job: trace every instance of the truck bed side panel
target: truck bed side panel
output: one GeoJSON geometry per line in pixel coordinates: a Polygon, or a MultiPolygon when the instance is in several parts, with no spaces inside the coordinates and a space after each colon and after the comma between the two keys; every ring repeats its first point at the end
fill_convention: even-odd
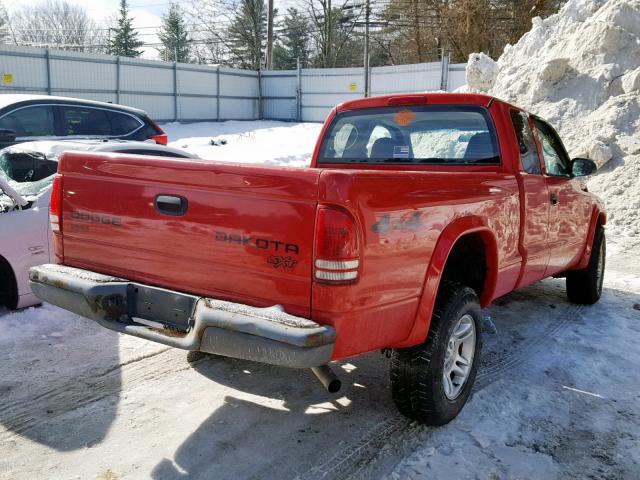
{"type": "Polygon", "coordinates": [[[317,322],[334,324],[338,333],[334,358],[340,358],[402,343],[410,333],[420,305],[431,255],[443,230],[458,218],[475,217],[477,223],[485,226],[494,233],[498,247],[498,276],[497,295],[512,289],[518,277],[521,259],[518,250],[518,240],[520,217],[517,181],[513,175],[496,172],[463,172],[342,170],[325,170],[321,176],[320,203],[343,205],[352,212],[361,226],[363,250],[359,283],[338,287],[314,283],[312,316],[317,322]]]}

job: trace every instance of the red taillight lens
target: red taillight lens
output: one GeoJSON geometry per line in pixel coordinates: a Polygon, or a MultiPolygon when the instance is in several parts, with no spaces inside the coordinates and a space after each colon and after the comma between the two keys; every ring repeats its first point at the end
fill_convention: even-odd
{"type": "Polygon", "coordinates": [[[167,145],[168,141],[168,135],[166,134],[162,134],[158,135],[155,135],[150,138],[155,141],[158,144],[167,145]]]}
{"type": "Polygon", "coordinates": [[[62,176],[58,174],[54,178],[51,194],[50,203],[50,221],[52,232],[61,232],[62,226],[62,176]]]}
{"type": "Polygon", "coordinates": [[[354,219],[348,212],[334,207],[320,206],[317,212],[314,269],[315,280],[330,283],[349,283],[357,280],[360,266],[360,245],[357,225],[354,219]]]}
{"type": "Polygon", "coordinates": [[[156,122],[148,118],[147,119],[148,121],[156,131],[156,135],[149,137],[158,144],[167,145],[168,141],[168,136],[156,122]]]}

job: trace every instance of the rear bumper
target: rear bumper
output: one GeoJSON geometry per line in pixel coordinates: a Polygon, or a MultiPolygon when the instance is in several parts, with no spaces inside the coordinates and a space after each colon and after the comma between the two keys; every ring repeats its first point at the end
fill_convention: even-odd
{"type": "Polygon", "coordinates": [[[48,264],[31,268],[30,283],[33,291],[40,299],[95,321],[106,328],[181,349],[204,352],[276,365],[303,368],[310,368],[326,364],[331,360],[336,336],[333,327],[318,324],[310,320],[287,314],[276,307],[259,308],[208,298],[194,296],[66,266],[48,264]]]}

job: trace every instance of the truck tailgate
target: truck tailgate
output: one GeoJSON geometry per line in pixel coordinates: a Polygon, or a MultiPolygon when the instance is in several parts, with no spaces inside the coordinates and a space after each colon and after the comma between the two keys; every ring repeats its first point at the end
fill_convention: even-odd
{"type": "Polygon", "coordinates": [[[62,157],[59,169],[63,183],[62,218],[62,251],[64,264],[185,292],[259,306],[281,304],[292,314],[308,316],[310,312],[314,227],[317,204],[319,170],[277,168],[240,164],[213,163],[204,161],[105,154],[67,153],[62,157]]]}

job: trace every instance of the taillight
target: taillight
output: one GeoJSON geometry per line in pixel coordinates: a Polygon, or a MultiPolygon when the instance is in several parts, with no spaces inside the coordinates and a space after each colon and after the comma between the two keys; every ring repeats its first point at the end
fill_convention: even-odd
{"type": "Polygon", "coordinates": [[[324,206],[320,206],[317,212],[315,245],[314,276],[315,280],[328,283],[349,283],[354,282],[358,279],[360,264],[360,245],[357,225],[353,217],[347,212],[339,208],[324,206]]]}
{"type": "Polygon", "coordinates": [[[150,139],[154,140],[158,144],[167,145],[168,141],[168,136],[156,122],[148,118],[146,119],[154,129],[156,131],[156,135],[151,136],[150,139]]]}
{"type": "Polygon", "coordinates": [[[167,145],[168,141],[168,135],[163,133],[164,134],[155,135],[150,138],[155,141],[157,144],[166,145],[167,145]]]}
{"type": "Polygon", "coordinates": [[[61,232],[62,226],[62,176],[58,174],[54,178],[51,194],[50,203],[50,221],[52,232],[61,232]]]}

